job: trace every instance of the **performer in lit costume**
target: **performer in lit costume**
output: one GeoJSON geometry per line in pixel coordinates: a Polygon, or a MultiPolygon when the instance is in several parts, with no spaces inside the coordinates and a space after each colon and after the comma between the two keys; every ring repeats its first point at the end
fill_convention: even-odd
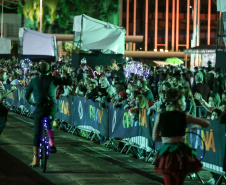
{"type": "Polygon", "coordinates": [[[209,122],[195,117],[186,113],[182,112],[183,108],[185,105],[185,98],[183,94],[180,90],[173,88],[166,90],[166,100],[165,100],[168,111],[157,115],[153,131],[152,139],[155,141],[162,141],[163,145],[158,152],[155,161],[155,172],[162,174],[164,179],[165,185],[183,185],[186,175],[188,174],[197,172],[201,170],[202,166],[201,162],[197,159],[196,154],[191,148],[184,143],[184,139],[186,126],[190,123],[194,123],[193,129],[203,127],[207,127],[211,124],[209,122]]]}

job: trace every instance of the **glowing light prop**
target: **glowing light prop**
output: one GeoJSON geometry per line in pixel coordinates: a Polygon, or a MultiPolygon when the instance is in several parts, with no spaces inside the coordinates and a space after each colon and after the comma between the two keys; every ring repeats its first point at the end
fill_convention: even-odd
{"type": "Polygon", "coordinates": [[[129,61],[129,63],[128,61],[124,67],[124,70],[126,77],[129,77],[130,73],[133,73],[141,77],[141,76],[146,77],[148,77],[149,73],[149,69],[148,69],[144,66],[143,66],[141,62],[137,61],[129,61]]]}
{"type": "Polygon", "coordinates": [[[26,59],[20,61],[21,65],[21,69],[23,70],[23,75],[24,85],[26,85],[26,74],[30,68],[31,64],[32,66],[32,61],[30,59],[26,58],[26,59]]]}

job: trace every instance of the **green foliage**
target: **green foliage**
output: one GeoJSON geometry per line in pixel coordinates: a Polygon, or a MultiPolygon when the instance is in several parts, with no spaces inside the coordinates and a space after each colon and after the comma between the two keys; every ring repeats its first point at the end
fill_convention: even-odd
{"type": "MultiPolygon", "coordinates": [[[[44,29],[46,24],[48,23],[50,24],[55,20],[56,16],[56,10],[58,3],[59,0],[44,0],[42,1],[43,7],[43,12],[42,10],[43,18],[43,25],[42,30],[44,29]],[[46,18],[50,17],[49,18],[49,19],[46,18]]],[[[36,26],[38,27],[38,23],[40,22],[40,0],[28,0],[30,1],[26,1],[25,5],[23,7],[23,12],[25,16],[30,18],[30,20],[36,22],[36,26]]]]}
{"type": "MultiPolygon", "coordinates": [[[[117,25],[119,25],[118,8],[118,0],[43,0],[43,26],[42,30],[45,30],[45,32],[50,29],[52,33],[73,33],[73,20],[74,16],[78,15],[85,14],[91,17],[107,22],[117,25]]],[[[18,7],[18,13],[20,14],[22,13],[32,21],[33,21],[37,29],[40,21],[40,0],[27,0],[24,6],[18,7]]]]}
{"type": "Polygon", "coordinates": [[[118,0],[82,0],[84,1],[78,0],[59,0],[59,4],[62,5],[57,7],[56,11],[58,15],[57,15],[53,25],[51,25],[52,27],[52,31],[56,33],[73,33],[73,20],[74,16],[78,15],[85,14],[89,16],[103,21],[112,23],[116,25],[120,24],[119,23],[118,14],[118,0]]]}
{"type": "Polygon", "coordinates": [[[63,51],[66,51],[67,53],[67,55],[71,56],[72,52],[76,50],[76,48],[74,44],[72,43],[74,42],[64,42],[62,47],[63,51]]]}

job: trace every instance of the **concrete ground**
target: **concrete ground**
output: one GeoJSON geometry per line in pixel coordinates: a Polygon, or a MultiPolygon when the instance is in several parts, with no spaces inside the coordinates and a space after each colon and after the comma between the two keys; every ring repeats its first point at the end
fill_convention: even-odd
{"type": "MultiPolygon", "coordinates": [[[[29,164],[32,160],[33,153],[32,150],[33,126],[33,120],[18,114],[9,111],[9,113],[7,125],[0,137],[0,185],[49,185],[53,184],[62,185],[114,185],[145,184],[157,185],[164,184],[162,176],[159,174],[154,173],[153,167],[150,163],[146,163],[142,160],[132,158],[128,155],[124,155],[109,148],[107,148],[98,143],[94,143],[81,137],[67,133],[67,132],[57,129],[55,131],[55,138],[58,151],[56,154],[51,154],[47,164],[47,170],[44,174],[39,167],[30,169],[29,164]]],[[[197,177],[193,180],[187,177],[184,185],[196,185],[201,184],[197,177]]],[[[210,177],[210,172],[204,170],[198,173],[206,182],[210,177]]]]}

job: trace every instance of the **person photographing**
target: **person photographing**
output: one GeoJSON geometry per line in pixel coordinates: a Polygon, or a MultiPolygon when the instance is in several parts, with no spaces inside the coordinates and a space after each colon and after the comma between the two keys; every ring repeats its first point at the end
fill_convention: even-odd
{"type": "MultiPolygon", "coordinates": [[[[31,81],[27,87],[26,90],[25,98],[30,104],[35,105],[34,118],[34,128],[33,151],[33,160],[30,166],[33,167],[39,166],[38,149],[39,145],[41,141],[42,129],[43,125],[42,122],[43,118],[47,117],[53,120],[56,116],[57,112],[56,89],[58,85],[72,85],[72,79],[69,74],[69,70],[64,69],[61,73],[66,74],[66,77],[51,76],[47,74],[50,72],[50,67],[48,63],[44,61],[40,61],[38,68],[38,70],[41,74],[41,75],[31,80],[31,81]],[[34,102],[30,97],[33,92],[34,102]]],[[[54,139],[53,123],[51,121],[47,126],[47,131],[49,138],[49,151],[55,154],[56,150],[54,139]]]]}
{"type": "Polygon", "coordinates": [[[2,69],[0,69],[0,136],[6,124],[7,119],[8,111],[4,104],[4,99],[5,99],[12,93],[18,89],[14,86],[12,86],[11,90],[7,93],[5,93],[5,88],[3,84],[3,80],[4,82],[7,78],[7,71],[2,69]]]}

